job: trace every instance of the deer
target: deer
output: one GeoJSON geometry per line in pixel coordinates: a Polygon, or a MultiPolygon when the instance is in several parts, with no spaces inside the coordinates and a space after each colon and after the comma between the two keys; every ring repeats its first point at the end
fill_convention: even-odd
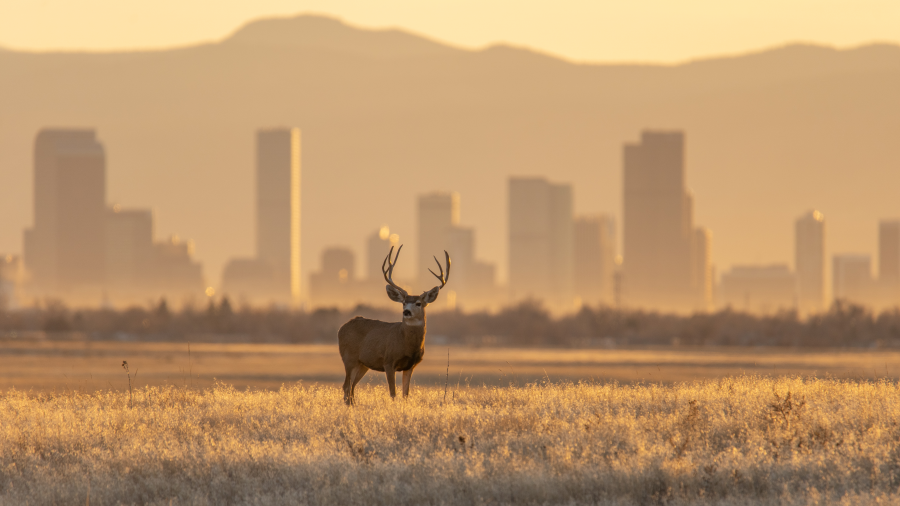
{"type": "Polygon", "coordinates": [[[345,368],[346,376],[343,384],[344,402],[348,405],[354,405],[354,393],[356,385],[370,369],[385,373],[391,398],[396,399],[395,374],[402,371],[402,393],[404,398],[408,397],[413,369],[423,360],[426,329],[425,308],[436,300],[441,289],[446,285],[450,274],[451,262],[449,254],[445,251],[446,275],[439,261],[434,257],[440,271],[439,275],[428,269],[441,283],[418,296],[411,296],[402,288],[393,282],[392,275],[402,249],[401,244],[392,262],[393,245],[382,265],[388,298],[403,305],[402,322],[385,322],[357,316],[343,325],[338,332],[339,350],[345,368]]]}

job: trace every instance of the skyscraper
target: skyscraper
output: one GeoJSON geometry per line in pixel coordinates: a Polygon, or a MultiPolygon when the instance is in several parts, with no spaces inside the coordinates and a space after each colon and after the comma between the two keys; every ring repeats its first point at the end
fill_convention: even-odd
{"type": "Polygon", "coordinates": [[[533,299],[546,302],[554,310],[569,310],[573,303],[572,285],[573,279],[573,203],[571,185],[553,184],[542,178],[514,178],[509,181],[509,286],[511,302],[533,299]]]}
{"type": "Polygon", "coordinates": [[[871,274],[871,257],[867,255],[834,255],[832,273],[833,281],[833,295],[836,300],[842,300],[859,304],[869,304],[872,300],[873,280],[871,274]]]}
{"type": "Polygon", "coordinates": [[[310,297],[315,305],[328,305],[346,307],[355,305],[359,302],[359,294],[355,291],[355,258],[353,252],[347,248],[334,247],[323,250],[322,261],[321,270],[310,275],[310,297]]]}
{"type": "Polygon", "coordinates": [[[460,201],[459,194],[455,192],[436,192],[419,196],[417,213],[418,225],[418,245],[416,273],[422,290],[432,287],[434,279],[427,269],[435,269],[435,255],[443,263],[443,251],[447,250],[451,254],[455,269],[458,258],[463,252],[451,251],[451,235],[454,228],[458,226],[460,215],[460,201]]]}
{"type": "Polygon", "coordinates": [[[152,214],[150,210],[122,209],[117,205],[107,212],[106,235],[106,287],[118,291],[135,291],[145,285],[151,268],[153,248],[153,233],[152,214]]]}
{"type": "Polygon", "coordinates": [[[275,280],[275,296],[284,300],[289,300],[295,304],[299,302],[301,286],[300,271],[300,247],[301,133],[298,128],[278,128],[257,131],[257,165],[256,169],[257,195],[257,257],[270,264],[275,280]]]}
{"type": "Polygon", "coordinates": [[[684,136],[682,132],[661,132],[643,131],[640,144],[625,144],[623,154],[624,164],[623,297],[626,304],[647,307],[681,309],[693,309],[696,301],[692,287],[692,264],[691,255],[693,238],[692,207],[693,198],[685,188],[684,161],[684,136]]]}
{"type": "Polygon", "coordinates": [[[724,272],[722,276],[718,303],[722,306],[746,312],[769,314],[796,308],[796,291],[797,283],[795,274],[791,272],[788,265],[775,264],[773,265],[759,265],[733,266],[730,271],[724,272]]]}
{"type": "Polygon", "coordinates": [[[887,305],[895,305],[900,299],[900,221],[893,220],[891,221],[880,221],[879,226],[879,273],[878,278],[882,298],[881,302],[887,305]]]}
{"type": "Polygon", "coordinates": [[[60,290],[70,293],[92,288],[100,288],[104,281],[105,227],[106,223],[105,190],[105,152],[92,129],[44,129],[39,132],[35,140],[34,163],[34,227],[25,231],[24,248],[26,268],[31,272],[36,289],[43,293],[60,290]]]}
{"type": "Polygon", "coordinates": [[[693,249],[692,253],[693,261],[693,284],[697,298],[697,303],[696,308],[701,311],[706,311],[712,309],[713,301],[713,268],[711,259],[712,255],[712,234],[710,230],[704,227],[699,227],[694,229],[693,240],[693,249]]]}
{"type": "Polygon", "coordinates": [[[795,255],[797,283],[798,309],[801,313],[817,312],[823,309],[825,305],[825,227],[823,214],[815,209],[797,218],[795,225],[795,255]]]}
{"type": "Polygon", "coordinates": [[[573,286],[574,294],[581,299],[582,303],[594,306],[600,304],[613,304],[614,297],[615,258],[616,254],[614,222],[612,216],[592,216],[575,218],[573,230],[574,241],[573,250],[573,286]]]}

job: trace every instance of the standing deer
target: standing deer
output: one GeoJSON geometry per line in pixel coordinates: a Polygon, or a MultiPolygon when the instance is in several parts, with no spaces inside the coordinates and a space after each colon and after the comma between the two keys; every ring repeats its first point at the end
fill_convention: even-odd
{"type": "Polygon", "coordinates": [[[445,251],[447,276],[435,256],[441,275],[429,270],[442,283],[418,296],[411,296],[402,288],[392,281],[392,274],[400,253],[402,244],[392,262],[393,246],[382,265],[388,298],[403,305],[402,322],[383,322],[357,316],[343,325],[338,332],[339,350],[345,367],[346,377],[343,386],[345,404],[353,405],[355,387],[369,369],[385,372],[391,397],[396,397],[395,374],[398,370],[403,372],[402,384],[403,396],[408,396],[411,376],[414,368],[423,360],[426,329],[425,307],[436,300],[440,291],[449,279],[451,262],[449,254],[445,251]]]}

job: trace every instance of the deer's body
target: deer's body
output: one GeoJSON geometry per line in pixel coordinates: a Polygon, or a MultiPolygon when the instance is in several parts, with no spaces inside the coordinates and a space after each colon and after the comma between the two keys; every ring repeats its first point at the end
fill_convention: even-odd
{"type": "Polygon", "coordinates": [[[411,370],[422,360],[424,353],[425,326],[409,326],[402,322],[385,322],[357,317],[342,325],[338,334],[340,354],[346,363],[356,358],[359,364],[376,371],[384,372],[390,369],[397,371],[411,370]]]}
{"type": "Polygon", "coordinates": [[[413,370],[423,359],[426,330],[425,307],[436,299],[440,289],[446,283],[450,268],[449,255],[447,255],[447,277],[434,275],[443,282],[441,286],[433,288],[419,296],[410,296],[401,288],[393,283],[390,275],[396,260],[390,264],[390,269],[384,272],[386,281],[390,284],[386,287],[389,298],[403,305],[403,322],[385,322],[364,318],[358,316],[344,324],[338,331],[339,351],[345,367],[344,399],[347,404],[352,404],[355,387],[369,369],[386,373],[391,398],[396,396],[395,375],[398,371],[403,372],[402,389],[404,397],[409,395],[410,380],[413,370]]]}

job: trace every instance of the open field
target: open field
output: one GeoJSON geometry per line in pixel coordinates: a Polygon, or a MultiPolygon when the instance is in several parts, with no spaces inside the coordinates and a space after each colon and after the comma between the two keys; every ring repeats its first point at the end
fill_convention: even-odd
{"type": "MultiPolygon", "coordinates": [[[[451,347],[427,344],[425,359],[416,370],[412,383],[420,385],[443,385],[448,381],[447,352],[450,354],[449,383],[453,385],[523,385],[540,380],[563,381],[674,382],[742,375],[778,376],[791,375],[861,379],[899,378],[900,374],[900,352],[880,350],[853,351],[803,350],[740,347],[704,348],[679,347],[646,349],[519,349],[451,347]]],[[[245,344],[191,343],[189,355],[187,343],[27,340],[0,340],[0,389],[38,390],[71,389],[89,391],[127,388],[127,379],[121,365],[123,359],[128,361],[137,386],[177,385],[204,388],[211,386],[215,379],[239,388],[277,388],[297,382],[333,385],[343,382],[343,368],[335,345],[245,344]]],[[[363,379],[363,384],[384,384],[384,374],[371,372],[363,379]]]]}
{"type": "Polygon", "coordinates": [[[892,381],[744,377],[675,384],[533,384],[523,387],[422,387],[408,400],[392,401],[380,385],[360,388],[358,407],[346,408],[336,387],[295,385],[276,390],[236,390],[224,384],[201,390],[175,386],[138,388],[131,394],[120,391],[30,393],[13,390],[0,393],[0,504],[332,504],[336,505],[475,504],[895,504],[900,500],[900,390],[892,381]]]}

